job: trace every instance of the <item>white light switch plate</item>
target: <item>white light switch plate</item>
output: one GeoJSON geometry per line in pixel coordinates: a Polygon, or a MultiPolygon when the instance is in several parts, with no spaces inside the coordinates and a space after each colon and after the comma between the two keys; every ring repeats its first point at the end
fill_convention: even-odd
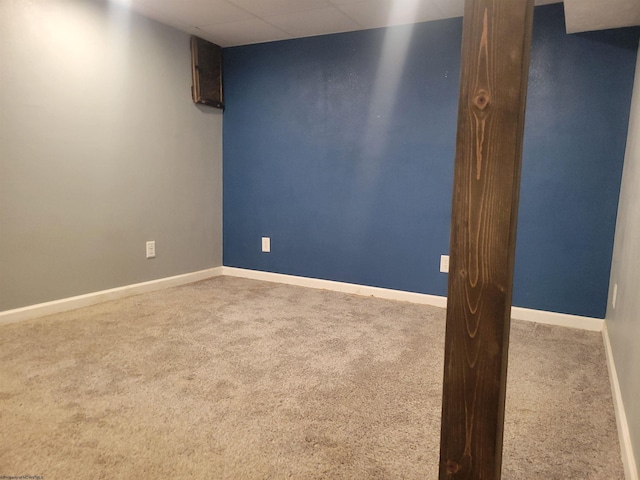
{"type": "Polygon", "coordinates": [[[146,257],[147,259],[151,258],[155,258],[156,254],[155,247],[155,241],[147,241],[146,244],[146,257]]]}
{"type": "Polygon", "coordinates": [[[444,273],[448,273],[449,271],[449,256],[447,255],[441,255],[440,262],[440,272],[444,273]]]}
{"type": "Polygon", "coordinates": [[[262,252],[270,253],[270,237],[262,237],[262,252]]]}

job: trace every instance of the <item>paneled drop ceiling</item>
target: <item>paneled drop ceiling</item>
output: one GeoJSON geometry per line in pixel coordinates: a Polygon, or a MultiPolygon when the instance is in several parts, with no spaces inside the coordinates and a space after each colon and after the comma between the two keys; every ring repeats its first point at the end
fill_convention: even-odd
{"type": "Polygon", "coordinates": [[[565,7],[566,27],[567,33],[576,33],[586,31],[606,29],[640,25],[640,0],[564,0],[565,7]]]}
{"type": "MultiPolygon", "coordinates": [[[[224,47],[248,44],[411,23],[461,16],[463,12],[464,0],[110,0],[129,5],[133,9],[146,16],[209,40],[224,47]]],[[[568,33],[633,25],[640,25],[640,0],[564,0],[568,33]]],[[[536,0],[536,5],[556,3],[560,0],[536,0]]]]}

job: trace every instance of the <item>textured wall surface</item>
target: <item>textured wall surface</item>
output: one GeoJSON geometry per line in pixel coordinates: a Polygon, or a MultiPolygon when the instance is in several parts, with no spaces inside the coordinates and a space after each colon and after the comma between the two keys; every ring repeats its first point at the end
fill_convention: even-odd
{"type": "MultiPolygon", "coordinates": [[[[439,257],[448,251],[452,180],[459,79],[461,18],[405,26],[225,49],[224,202],[224,265],[442,295],[446,295],[446,275],[439,273],[439,257]],[[260,253],[260,236],[271,236],[271,254],[260,253]]],[[[602,318],[604,314],[637,46],[637,30],[623,30],[566,36],[561,4],[536,8],[525,136],[514,305],[602,318]]]]}
{"type": "Polygon", "coordinates": [[[220,265],[222,260],[222,112],[194,106],[190,97],[191,73],[188,35],[115,7],[111,2],[72,0],[2,0],[0,10],[0,310],[4,310],[198,270],[220,265]],[[145,260],[146,240],[156,240],[157,258],[145,260]]]}
{"type": "Polygon", "coordinates": [[[631,437],[636,463],[640,461],[640,387],[640,376],[637,369],[640,364],[640,289],[640,201],[640,54],[636,71],[622,186],[620,194],[620,200],[611,274],[610,295],[606,321],[631,437]],[[612,307],[615,293],[616,307],[612,307]],[[617,292],[613,291],[617,284],[617,292]]]}

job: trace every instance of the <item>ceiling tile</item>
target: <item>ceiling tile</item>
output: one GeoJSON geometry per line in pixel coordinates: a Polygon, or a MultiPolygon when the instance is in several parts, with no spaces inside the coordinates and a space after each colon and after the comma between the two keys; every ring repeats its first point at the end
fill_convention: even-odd
{"type": "Polygon", "coordinates": [[[390,2],[387,0],[374,0],[370,1],[361,1],[343,5],[338,8],[346,14],[363,28],[375,28],[385,23],[389,15],[390,9],[390,2]]]}
{"type": "Polygon", "coordinates": [[[229,0],[230,2],[243,9],[256,15],[261,17],[295,12],[314,9],[331,5],[328,0],[229,0]]]}
{"type": "Polygon", "coordinates": [[[342,11],[364,28],[375,28],[390,25],[399,25],[426,21],[441,18],[441,13],[437,7],[429,0],[368,0],[358,2],[345,4],[338,7],[342,11]]]}
{"type": "Polygon", "coordinates": [[[253,18],[252,14],[232,4],[225,0],[133,0],[134,3],[143,4],[149,8],[161,13],[167,17],[182,23],[195,26],[229,22],[253,18]]]}
{"type": "Polygon", "coordinates": [[[439,8],[435,5],[434,0],[421,0],[417,9],[416,22],[422,22],[435,20],[443,18],[439,8]]]}
{"type": "Polygon", "coordinates": [[[265,20],[295,37],[300,37],[340,32],[350,31],[358,29],[359,25],[348,17],[335,7],[327,7],[323,8],[274,16],[265,17],[265,20]]]}
{"type": "Polygon", "coordinates": [[[145,2],[137,0],[132,0],[128,6],[134,11],[146,17],[176,28],[180,30],[184,30],[189,26],[165,12],[160,11],[154,8],[145,2]]]}
{"type": "Polygon", "coordinates": [[[464,0],[433,0],[433,2],[440,11],[443,18],[447,18],[460,17],[463,15],[464,7],[464,0]]]}
{"type": "Polygon", "coordinates": [[[286,39],[292,36],[261,19],[255,18],[252,19],[198,27],[203,33],[202,37],[224,47],[257,43],[286,39]]]}
{"type": "Polygon", "coordinates": [[[369,0],[329,0],[332,4],[337,5],[345,5],[353,3],[361,3],[369,0]]]}
{"type": "Polygon", "coordinates": [[[637,0],[608,0],[605,2],[598,2],[594,0],[586,1],[564,0],[567,33],[577,33],[579,32],[640,25],[640,2],[637,0]]]}

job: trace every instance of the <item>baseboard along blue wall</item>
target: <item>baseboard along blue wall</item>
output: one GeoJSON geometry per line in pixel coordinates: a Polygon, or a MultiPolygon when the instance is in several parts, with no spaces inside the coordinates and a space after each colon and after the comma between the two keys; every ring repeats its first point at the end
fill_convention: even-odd
{"type": "MultiPolygon", "coordinates": [[[[457,18],[404,26],[330,35],[224,49],[225,111],[223,125],[223,265],[446,296],[447,276],[439,272],[440,255],[448,253],[459,82],[462,20],[457,18]],[[261,253],[262,236],[271,237],[271,253],[261,253]]],[[[605,313],[613,241],[638,41],[637,28],[565,35],[562,4],[537,7],[535,13],[526,120],[513,302],[523,307],[602,318],[605,313]]]]}

